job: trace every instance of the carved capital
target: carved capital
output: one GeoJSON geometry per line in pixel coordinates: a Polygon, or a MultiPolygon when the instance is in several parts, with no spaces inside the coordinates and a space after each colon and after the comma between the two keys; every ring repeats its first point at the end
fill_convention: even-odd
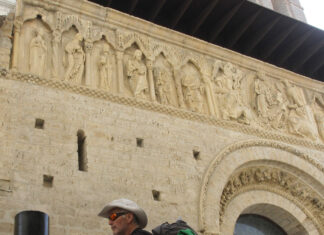
{"type": "Polygon", "coordinates": [[[124,38],[123,34],[119,31],[117,29],[116,34],[117,48],[121,50],[124,48],[124,38]]]}
{"type": "Polygon", "coordinates": [[[23,24],[23,21],[20,19],[16,19],[14,22],[14,31],[18,33],[21,31],[21,28],[23,24]]]}
{"type": "Polygon", "coordinates": [[[152,70],[153,68],[153,61],[149,59],[146,60],[146,65],[149,70],[152,70]]]}
{"type": "Polygon", "coordinates": [[[85,44],[85,52],[87,53],[91,52],[91,51],[93,48],[93,42],[87,41],[86,40],[84,46],[85,44]]]}
{"type": "Polygon", "coordinates": [[[53,34],[53,42],[56,43],[60,43],[61,39],[61,33],[59,31],[55,30],[55,32],[54,30],[52,36],[53,34]]]}
{"type": "Polygon", "coordinates": [[[122,51],[116,51],[116,54],[117,60],[122,60],[124,55],[124,52],[122,51]]]}

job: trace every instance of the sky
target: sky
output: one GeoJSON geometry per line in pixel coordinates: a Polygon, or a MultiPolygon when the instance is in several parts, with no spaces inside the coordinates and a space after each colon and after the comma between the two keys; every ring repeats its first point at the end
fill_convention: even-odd
{"type": "Polygon", "coordinates": [[[304,9],[304,12],[306,17],[307,23],[312,25],[323,30],[324,30],[324,0],[300,0],[301,5],[304,9]]]}

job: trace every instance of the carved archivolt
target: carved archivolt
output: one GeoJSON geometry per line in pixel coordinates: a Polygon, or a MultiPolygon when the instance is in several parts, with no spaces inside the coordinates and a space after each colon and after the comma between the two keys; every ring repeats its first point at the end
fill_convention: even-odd
{"type": "Polygon", "coordinates": [[[249,141],[240,142],[229,146],[222,150],[212,161],[209,165],[205,173],[202,181],[202,185],[200,194],[199,215],[199,223],[202,230],[206,229],[206,223],[205,212],[207,209],[206,207],[207,193],[210,183],[211,178],[216,169],[223,159],[230,154],[241,149],[257,146],[265,147],[269,147],[285,151],[290,153],[308,162],[312,165],[319,169],[320,171],[324,173],[324,167],[320,164],[310,157],[305,153],[297,149],[287,145],[278,142],[265,140],[251,140],[249,141]]]}
{"type": "Polygon", "coordinates": [[[223,217],[228,203],[237,195],[246,191],[255,190],[259,189],[274,192],[288,199],[301,208],[304,212],[314,223],[318,228],[318,230],[324,232],[324,199],[309,186],[296,177],[286,172],[279,169],[259,166],[260,167],[254,167],[246,168],[236,172],[231,177],[225,187],[222,194],[220,204],[220,224],[223,224],[223,217]]]}

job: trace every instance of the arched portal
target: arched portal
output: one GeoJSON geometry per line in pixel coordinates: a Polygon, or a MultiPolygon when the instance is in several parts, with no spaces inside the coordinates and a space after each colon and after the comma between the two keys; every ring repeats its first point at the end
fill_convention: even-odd
{"type": "Polygon", "coordinates": [[[200,212],[199,217],[200,221],[200,231],[206,234],[233,234],[236,222],[240,215],[251,213],[266,217],[278,224],[289,234],[298,234],[289,232],[295,230],[307,232],[303,234],[322,234],[324,230],[323,216],[324,203],[323,188],[320,183],[324,180],[323,168],[317,164],[311,157],[295,148],[284,144],[273,141],[261,140],[250,140],[233,144],[225,148],[211,161],[204,175],[200,197],[200,212]],[[285,214],[285,218],[289,218],[291,227],[286,227],[280,224],[281,220],[275,221],[278,218],[278,214],[285,214]],[[264,214],[267,208],[272,208],[273,214],[277,216],[271,218],[268,214],[264,214]]]}
{"type": "Polygon", "coordinates": [[[265,217],[255,214],[242,214],[238,219],[236,222],[235,226],[234,235],[252,235],[250,234],[259,235],[287,235],[287,234],[280,226],[269,219],[265,217]]]}
{"type": "MultiPolygon", "coordinates": [[[[281,196],[274,193],[261,190],[251,190],[251,191],[242,193],[233,199],[229,204],[224,215],[220,230],[220,234],[234,234],[236,224],[241,215],[252,214],[264,217],[271,221],[283,229],[285,233],[297,235],[297,234],[304,235],[308,234],[311,235],[317,235],[321,234],[308,216],[298,207],[292,202],[281,196]]],[[[241,235],[239,232],[237,235],[241,235]]]]}

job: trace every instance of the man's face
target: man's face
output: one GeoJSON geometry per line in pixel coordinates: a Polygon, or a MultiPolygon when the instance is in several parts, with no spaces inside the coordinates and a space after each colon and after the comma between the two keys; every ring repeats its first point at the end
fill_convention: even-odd
{"type": "MultiPolygon", "coordinates": [[[[129,221],[128,217],[127,219],[127,214],[119,216],[117,219],[113,220],[110,220],[109,218],[109,224],[113,233],[113,235],[125,235],[128,230],[129,226],[130,226],[129,221]]],[[[116,209],[111,210],[109,214],[110,215],[112,215],[114,213],[126,212],[123,210],[118,208],[114,208],[116,209]]]]}

